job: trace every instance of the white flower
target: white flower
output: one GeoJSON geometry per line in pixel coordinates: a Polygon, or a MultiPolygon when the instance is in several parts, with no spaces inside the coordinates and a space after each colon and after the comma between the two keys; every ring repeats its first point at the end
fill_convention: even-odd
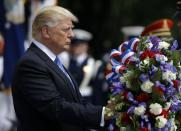
{"type": "Polygon", "coordinates": [[[149,43],[146,43],[146,47],[150,49],[154,46],[153,45],[151,42],[147,42],[149,43]]]}
{"type": "Polygon", "coordinates": [[[178,77],[180,81],[181,79],[181,64],[179,63],[178,62],[178,66],[177,66],[179,71],[178,72],[178,77]]]}
{"type": "Polygon", "coordinates": [[[126,86],[128,89],[131,88],[131,83],[128,81],[126,81],[126,86]]]}
{"type": "Polygon", "coordinates": [[[147,80],[143,82],[141,86],[142,91],[149,93],[153,92],[152,91],[152,87],[154,84],[149,80],[147,80]]]}
{"type": "Polygon", "coordinates": [[[177,79],[176,78],[176,73],[171,72],[173,71],[167,70],[165,71],[167,72],[163,72],[162,75],[162,79],[165,80],[169,81],[177,79]]]}
{"type": "Polygon", "coordinates": [[[158,54],[156,54],[156,60],[162,62],[168,61],[168,58],[166,56],[158,54]]]}
{"type": "Polygon", "coordinates": [[[143,70],[148,68],[150,64],[150,60],[148,56],[147,58],[140,62],[138,66],[141,71],[143,71],[143,70]]]}
{"type": "Polygon", "coordinates": [[[151,103],[149,107],[150,109],[150,113],[155,114],[153,115],[157,115],[161,114],[162,110],[162,106],[160,104],[156,103],[152,104],[151,103]]]}
{"type": "Polygon", "coordinates": [[[158,47],[158,49],[169,49],[167,48],[171,45],[170,44],[164,41],[160,41],[162,42],[159,42],[158,47]]]}
{"type": "Polygon", "coordinates": [[[145,107],[141,105],[142,106],[135,107],[134,113],[137,115],[143,115],[145,113],[146,109],[145,107]]]}
{"type": "Polygon", "coordinates": [[[148,65],[149,65],[150,61],[150,60],[151,59],[147,58],[143,60],[143,64],[148,65]]]}
{"type": "Polygon", "coordinates": [[[166,102],[164,109],[167,111],[170,107],[171,106],[171,102],[166,102]]]}
{"type": "Polygon", "coordinates": [[[177,126],[175,124],[174,118],[171,118],[170,122],[171,120],[171,126],[170,131],[177,131],[177,126]]]}
{"type": "Polygon", "coordinates": [[[178,62],[177,66],[181,72],[181,62],[178,62]]]}
{"type": "Polygon", "coordinates": [[[156,119],[156,127],[161,128],[165,127],[166,123],[167,123],[167,119],[165,118],[163,117],[165,116],[158,116],[154,119],[156,119]]]}
{"type": "Polygon", "coordinates": [[[181,80],[181,72],[179,72],[178,75],[179,80],[181,80]]]}
{"type": "Polygon", "coordinates": [[[180,96],[181,98],[181,83],[178,88],[179,93],[178,93],[180,96]]]}

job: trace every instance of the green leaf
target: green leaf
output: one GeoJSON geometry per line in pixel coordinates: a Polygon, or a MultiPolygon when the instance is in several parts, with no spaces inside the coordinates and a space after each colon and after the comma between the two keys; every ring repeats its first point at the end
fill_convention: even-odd
{"type": "Polygon", "coordinates": [[[171,58],[173,60],[173,64],[176,65],[177,65],[178,61],[179,63],[181,58],[181,53],[177,50],[175,51],[170,52],[172,53],[171,58]]]}
{"type": "Polygon", "coordinates": [[[151,80],[154,81],[161,81],[162,79],[162,72],[159,68],[157,72],[156,71],[151,80]]]}

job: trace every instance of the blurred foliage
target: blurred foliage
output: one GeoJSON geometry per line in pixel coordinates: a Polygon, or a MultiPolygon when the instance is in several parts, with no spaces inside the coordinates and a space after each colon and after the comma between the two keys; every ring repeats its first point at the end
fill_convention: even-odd
{"type": "Polygon", "coordinates": [[[100,58],[102,54],[108,51],[113,47],[117,48],[121,41],[123,41],[123,35],[120,30],[122,26],[139,25],[145,26],[147,25],[151,23],[151,22],[161,18],[172,18],[173,15],[176,9],[176,0],[149,0],[151,1],[145,0],[59,0],[59,5],[69,9],[71,11],[79,18],[79,23],[75,25],[76,28],[80,28],[85,29],[93,33],[94,37],[94,38],[91,42],[90,46],[92,50],[91,50],[93,54],[96,58],[100,58]]]}

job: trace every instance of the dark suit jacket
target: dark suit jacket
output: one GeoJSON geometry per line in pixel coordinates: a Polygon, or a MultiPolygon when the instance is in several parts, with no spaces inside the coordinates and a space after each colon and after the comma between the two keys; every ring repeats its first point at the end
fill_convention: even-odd
{"type": "Polygon", "coordinates": [[[72,79],[75,86],[75,90],[72,86],[69,79],[68,79],[54,62],[43,52],[35,45],[33,43],[21,59],[18,64],[15,71],[13,81],[12,87],[14,104],[16,113],[19,121],[18,131],[82,131],[86,129],[85,127],[99,127],[101,119],[102,107],[92,105],[85,102],[84,101],[79,93],[77,85],[73,78],[72,79]]]}

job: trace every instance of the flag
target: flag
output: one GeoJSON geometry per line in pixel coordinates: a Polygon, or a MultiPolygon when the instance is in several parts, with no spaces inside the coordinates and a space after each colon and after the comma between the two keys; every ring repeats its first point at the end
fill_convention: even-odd
{"type": "Polygon", "coordinates": [[[3,24],[5,28],[3,32],[5,46],[4,44],[4,55],[3,53],[4,59],[4,66],[3,83],[5,87],[11,87],[12,76],[15,68],[15,66],[20,57],[23,55],[25,49],[24,48],[25,33],[24,18],[24,8],[23,1],[21,0],[15,0],[13,4],[11,0],[3,0],[0,2],[4,2],[0,5],[4,5],[5,13],[4,11],[5,19],[3,24]]]}

